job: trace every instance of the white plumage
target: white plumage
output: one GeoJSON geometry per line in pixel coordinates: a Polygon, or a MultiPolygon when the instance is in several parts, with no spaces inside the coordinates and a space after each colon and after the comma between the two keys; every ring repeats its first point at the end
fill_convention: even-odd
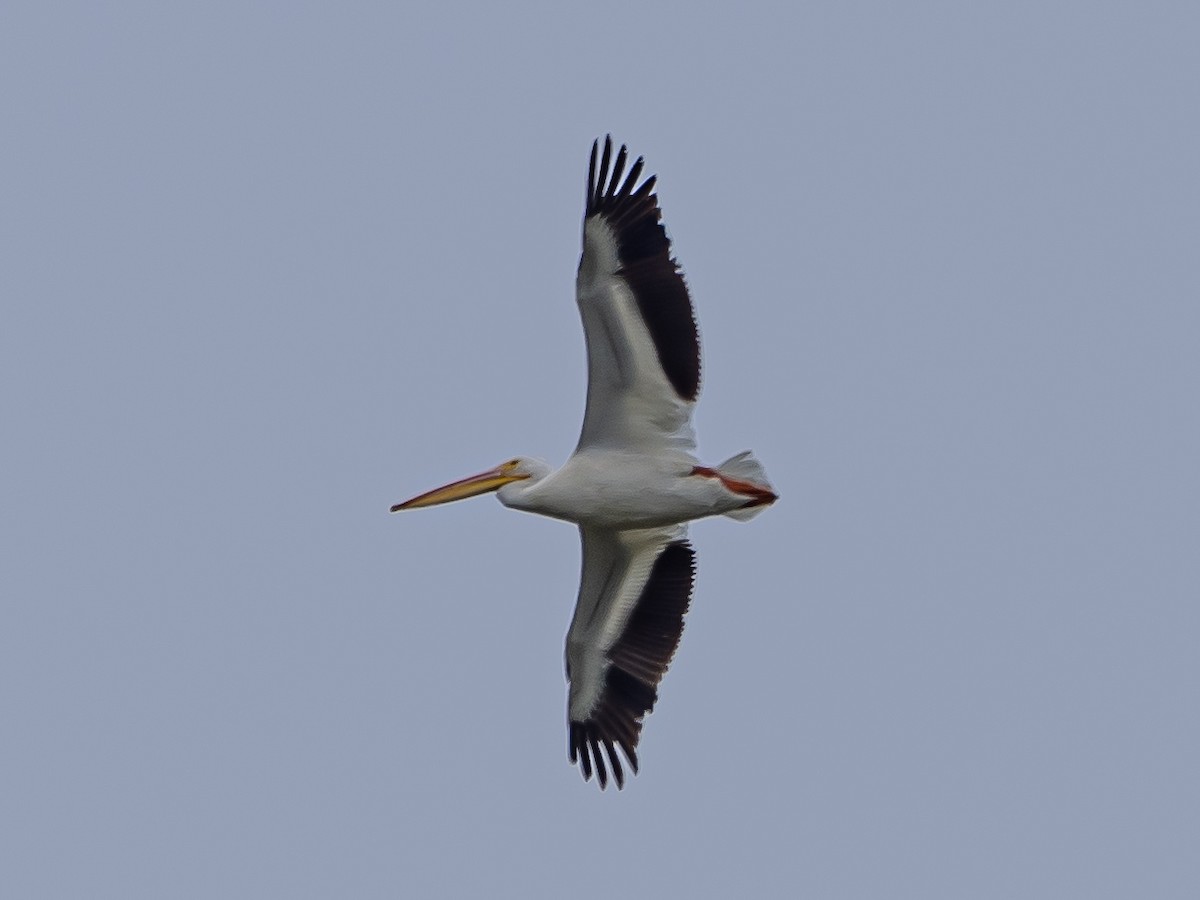
{"type": "Polygon", "coordinates": [[[717,514],[747,520],[777,499],[759,462],[747,451],[715,467],[702,466],[693,454],[696,445],[691,420],[700,382],[699,340],[689,295],[662,225],[653,176],[638,184],[644,161],[639,157],[625,175],[626,147],[613,156],[611,138],[592,147],[580,264],[575,288],[588,348],[588,386],[585,418],[576,452],[557,472],[537,459],[517,457],[483,473],[450,484],[391,507],[394,511],[444,503],[496,489],[503,505],[576,523],[581,532],[582,566],[579,593],[566,644],[570,759],[606,786],[610,771],[619,788],[624,785],[624,761],[637,772],[637,748],[644,717],[655,705],[658,686],[678,645],[694,582],[694,552],[687,540],[687,521],[717,514]]]}

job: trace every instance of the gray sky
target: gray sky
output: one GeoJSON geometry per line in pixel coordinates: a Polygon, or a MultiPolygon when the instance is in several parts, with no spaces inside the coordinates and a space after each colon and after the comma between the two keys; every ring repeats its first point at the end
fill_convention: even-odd
{"type": "Polygon", "coordinates": [[[1199,176],[1200,15],[1192,4],[908,4],[584,6],[417,8],[389,5],[13,4],[0,17],[0,298],[0,540],[0,847],[0,895],[25,898],[635,896],[869,898],[1189,898],[1200,895],[1200,661],[1199,176]],[[708,521],[692,528],[701,572],[683,643],[642,741],[642,773],[620,794],[586,785],[567,763],[562,644],[579,576],[575,530],[482,500],[392,517],[390,503],[520,453],[562,462],[576,442],[584,395],[583,339],[572,297],[588,149],[606,131],[648,159],[697,306],[706,358],[697,429],[708,462],[754,447],[784,498],[750,525],[708,521]]]}

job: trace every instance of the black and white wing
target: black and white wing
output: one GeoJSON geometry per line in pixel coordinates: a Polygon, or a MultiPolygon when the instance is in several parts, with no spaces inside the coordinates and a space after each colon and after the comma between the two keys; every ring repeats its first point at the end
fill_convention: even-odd
{"type": "Polygon", "coordinates": [[[638,185],[644,162],[639,156],[626,175],[627,149],[623,145],[613,158],[612,138],[606,138],[601,155],[599,140],[592,146],[583,234],[583,251],[577,277],[577,299],[584,327],[588,358],[587,406],[578,449],[600,446],[634,450],[676,447],[691,450],[695,444],[690,417],[700,387],[700,348],[696,322],[688,291],[662,223],[653,175],[638,185]]]}
{"type": "Polygon", "coordinates": [[[595,771],[602,789],[607,785],[609,769],[619,789],[625,783],[619,749],[635,774],[638,768],[637,747],[645,715],[651,712],[657,699],[657,689],[678,646],[694,583],[694,551],[686,539],[686,525],[641,530],[617,531],[581,527],[583,561],[579,597],[566,642],[566,668],[570,685],[568,707],[570,760],[579,763],[586,781],[595,771]]]}

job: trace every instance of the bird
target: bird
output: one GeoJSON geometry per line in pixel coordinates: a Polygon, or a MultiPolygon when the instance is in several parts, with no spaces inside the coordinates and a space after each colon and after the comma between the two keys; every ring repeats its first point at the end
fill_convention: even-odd
{"type": "Polygon", "coordinates": [[[641,180],[645,161],[640,155],[626,171],[629,154],[625,144],[614,155],[612,136],[593,142],[587,176],[582,251],[576,279],[576,299],[584,328],[587,356],[586,409],[577,448],[557,471],[540,459],[521,456],[391,506],[391,512],[423,508],[494,491],[504,506],[577,524],[583,546],[580,586],[566,641],[568,756],[588,782],[594,773],[602,791],[611,777],[619,791],[625,785],[625,766],[638,773],[637,751],[645,717],[653,711],[661,682],[678,647],[695,585],[695,551],[688,538],[688,522],[717,514],[747,521],[779,499],[760,462],[747,450],[711,467],[698,461],[692,418],[700,387],[700,340],[690,294],[663,223],[654,174],[641,180]]]}

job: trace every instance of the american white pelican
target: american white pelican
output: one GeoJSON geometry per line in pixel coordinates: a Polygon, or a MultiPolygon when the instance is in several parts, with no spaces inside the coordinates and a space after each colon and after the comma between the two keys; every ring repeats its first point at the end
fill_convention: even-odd
{"type": "Polygon", "coordinates": [[[678,646],[694,583],[694,551],[687,539],[687,521],[718,514],[747,520],[778,499],[758,461],[746,451],[712,468],[697,462],[691,418],[700,383],[699,339],[688,291],[663,227],[652,175],[639,185],[644,160],[639,157],[622,180],[628,156],[623,145],[613,160],[611,138],[606,138],[601,156],[598,140],[592,147],[576,294],[587,342],[588,386],[583,428],[575,453],[557,472],[540,460],[516,457],[487,471],[428,492],[392,507],[392,511],[425,507],[495,490],[502,505],[577,523],[582,539],[582,571],[578,599],[566,641],[570,761],[579,763],[586,781],[595,770],[602,790],[610,770],[619,789],[625,782],[618,746],[633,771],[638,771],[637,746],[644,718],[655,706],[658,686],[678,646]]]}

